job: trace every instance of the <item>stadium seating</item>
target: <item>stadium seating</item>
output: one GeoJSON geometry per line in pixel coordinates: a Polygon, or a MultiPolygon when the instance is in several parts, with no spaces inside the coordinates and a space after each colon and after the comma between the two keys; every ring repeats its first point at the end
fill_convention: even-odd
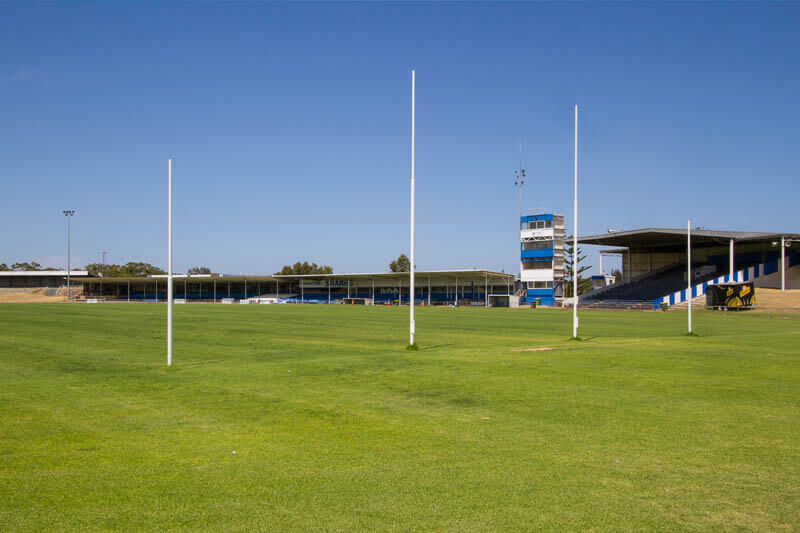
{"type": "MultiPolygon", "coordinates": [[[[647,274],[632,281],[607,288],[594,294],[590,293],[582,297],[583,303],[587,306],[595,307],[602,306],[598,302],[649,302],[680,290],[686,287],[686,281],[685,277],[686,269],[686,264],[676,264],[659,271],[647,274]]],[[[703,275],[695,278],[693,284],[704,283],[728,272],[726,267],[719,266],[713,271],[707,272],[703,275]]],[[[741,264],[736,266],[738,270],[753,266],[750,264],[741,264]]],[[[704,266],[698,264],[697,267],[704,266]]]]}

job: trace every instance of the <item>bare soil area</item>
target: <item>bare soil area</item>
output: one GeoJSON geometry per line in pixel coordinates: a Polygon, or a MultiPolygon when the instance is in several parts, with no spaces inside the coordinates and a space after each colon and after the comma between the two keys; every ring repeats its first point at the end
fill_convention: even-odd
{"type": "Polygon", "coordinates": [[[782,291],[779,289],[756,288],[756,307],[755,311],[767,312],[776,311],[800,313],[800,290],[790,290],[782,291]]]}
{"type": "Polygon", "coordinates": [[[40,302],[44,303],[61,302],[66,301],[66,297],[62,295],[56,296],[50,296],[44,295],[48,292],[52,292],[52,289],[44,288],[38,288],[34,289],[3,289],[0,293],[0,303],[33,303],[40,302]]]}

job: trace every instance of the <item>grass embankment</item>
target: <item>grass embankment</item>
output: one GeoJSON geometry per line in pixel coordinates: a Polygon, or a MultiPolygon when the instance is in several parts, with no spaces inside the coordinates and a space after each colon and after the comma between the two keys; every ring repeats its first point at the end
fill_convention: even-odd
{"type": "Polygon", "coordinates": [[[581,321],[582,342],[569,342],[571,316],[566,311],[426,308],[417,310],[418,351],[407,351],[407,308],[324,306],[176,306],[175,311],[175,367],[165,368],[164,305],[0,304],[0,530],[153,530],[176,529],[246,531],[265,529],[385,530],[656,529],[795,529],[800,527],[800,320],[741,313],[695,312],[696,337],[685,336],[685,312],[657,313],[584,312],[581,321]]]}

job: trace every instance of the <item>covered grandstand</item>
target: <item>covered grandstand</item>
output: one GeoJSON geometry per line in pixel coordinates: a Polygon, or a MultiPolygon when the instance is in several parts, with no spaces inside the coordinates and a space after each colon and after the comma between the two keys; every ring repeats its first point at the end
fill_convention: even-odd
{"type": "MultiPolygon", "coordinates": [[[[223,299],[245,300],[253,298],[277,298],[294,303],[340,303],[346,298],[368,299],[376,303],[409,303],[409,274],[405,272],[365,273],[245,276],[217,275],[174,275],[174,298],[197,302],[217,302],[223,299]]],[[[460,305],[487,305],[486,295],[513,294],[515,275],[485,270],[436,270],[438,271],[416,271],[415,303],[429,305],[455,304],[460,305]]],[[[165,275],[145,278],[89,278],[80,280],[85,298],[121,301],[165,301],[167,297],[167,281],[165,275]]]]}
{"type": "MultiPolygon", "coordinates": [[[[673,305],[687,300],[687,229],[648,228],[643,229],[580,237],[577,242],[586,245],[609,246],[616,248],[602,252],[620,254],[622,259],[622,279],[611,285],[594,290],[581,296],[583,306],[644,308],[657,307],[663,302],[673,305]]],[[[800,234],[706,230],[698,229],[691,232],[692,255],[692,298],[704,294],[706,285],[730,280],[743,281],[753,280],[756,287],[781,288],[783,273],[786,289],[800,289],[800,234]]]]}

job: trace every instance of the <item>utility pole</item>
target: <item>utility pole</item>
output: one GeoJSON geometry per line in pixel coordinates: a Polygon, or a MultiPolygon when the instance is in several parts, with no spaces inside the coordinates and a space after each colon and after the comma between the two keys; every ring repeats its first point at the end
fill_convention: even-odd
{"type": "MultiPolygon", "coordinates": [[[[521,224],[522,212],[523,188],[526,178],[526,171],[522,167],[522,142],[520,139],[520,157],[519,168],[515,172],[515,176],[514,185],[518,188],[519,194],[519,215],[517,222],[515,233],[515,239],[519,239],[520,233],[522,228],[521,224]]],[[[521,276],[521,269],[520,272],[520,286],[522,285],[521,276]]]]}

